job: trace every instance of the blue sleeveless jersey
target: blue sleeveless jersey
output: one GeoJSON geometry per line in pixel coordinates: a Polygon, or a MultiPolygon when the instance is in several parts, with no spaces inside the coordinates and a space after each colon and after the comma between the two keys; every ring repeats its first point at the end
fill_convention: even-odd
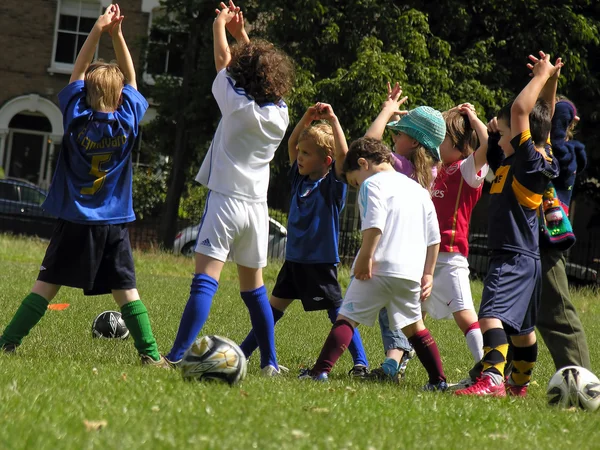
{"type": "Polygon", "coordinates": [[[49,193],[42,207],[48,212],[60,218],[71,222],[90,224],[113,224],[130,222],[135,220],[132,202],[132,170],[131,153],[138,135],[139,123],[148,107],[148,103],[138,91],[129,85],[125,85],[122,92],[122,105],[114,112],[106,113],[93,111],[86,102],[86,92],[83,79],[67,85],[58,95],[60,108],[63,115],[64,135],[61,148],[49,193]]]}
{"type": "Polygon", "coordinates": [[[294,162],[289,172],[292,187],[290,207],[288,218],[288,231],[286,251],[286,260],[297,263],[312,264],[323,263],[334,264],[339,263],[338,244],[340,215],[344,206],[347,186],[335,177],[335,162],[327,175],[320,180],[314,181],[305,176],[299,175],[297,162],[294,162]]]}

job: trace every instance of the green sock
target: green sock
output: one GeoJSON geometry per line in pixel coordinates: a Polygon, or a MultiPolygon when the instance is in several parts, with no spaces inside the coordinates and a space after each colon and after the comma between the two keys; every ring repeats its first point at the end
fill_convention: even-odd
{"type": "Polygon", "coordinates": [[[141,299],[128,303],[121,307],[122,317],[134,340],[134,344],[140,355],[147,355],[158,361],[160,358],[156,341],[153,335],[147,310],[141,299]]]}
{"type": "Polygon", "coordinates": [[[20,345],[24,337],[28,335],[30,331],[41,319],[44,315],[47,309],[49,303],[46,299],[39,295],[34,293],[30,293],[25,297],[20,306],[0,338],[0,347],[5,344],[11,344],[20,345]]]}

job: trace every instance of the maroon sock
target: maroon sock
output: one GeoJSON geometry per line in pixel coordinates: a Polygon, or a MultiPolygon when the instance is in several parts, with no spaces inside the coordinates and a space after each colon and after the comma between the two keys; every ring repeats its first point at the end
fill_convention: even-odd
{"type": "Polygon", "coordinates": [[[325,342],[319,357],[311,371],[315,375],[325,372],[329,374],[333,366],[348,347],[352,339],[354,333],[354,329],[350,323],[344,320],[337,320],[334,324],[325,342]]]}
{"type": "Polygon", "coordinates": [[[434,339],[427,328],[416,333],[408,339],[422,364],[428,373],[430,383],[436,384],[440,381],[445,381],[446,379],[443,370],[439,352],[437,345],[434,339]]]}

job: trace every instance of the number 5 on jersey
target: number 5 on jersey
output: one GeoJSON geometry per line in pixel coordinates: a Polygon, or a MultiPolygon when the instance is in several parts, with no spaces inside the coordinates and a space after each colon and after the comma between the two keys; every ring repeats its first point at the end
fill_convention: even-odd
{"type": "Polygon", "coordinates": [[[80,193],[84,195],[94,195],[97,191],[101,189],[104,183],[107,172],[101,169],[101,165],[106,162],[110,161],[113,153],[107,153],[103,154],[97,154],[92,156],[91,166],[89,174],[97,178],[93,183],[92,186],[84,187],[81,189],[80,193]]]}

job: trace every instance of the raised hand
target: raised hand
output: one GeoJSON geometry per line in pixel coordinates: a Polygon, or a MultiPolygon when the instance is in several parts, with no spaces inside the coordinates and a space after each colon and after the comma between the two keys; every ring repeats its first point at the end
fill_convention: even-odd
{"type": "Polygon", "coordinates": [[[488,122],[487,127],[489,133],[499,133],[498,123],[497,121],[497,117],[494,117],[488,122]]]}
{"type": "Polygon", "coordinates": [[[557,58],[554,65],[550,62],[550,55],[546,54],[542,51],[539,51],[539,58],[532,55],[527,56],[531,62],[526,65],[532,72],[531,76],[542,75],[546,75],[550,78],[558,78],[560,75],[560,70],[564,64],[563,65],[561,57],[557,58]]]}
{"type": "Polygon", "coordinates": [[[118,10],[118,5],[112,4],[107,7],[105,11],[97,20],[95,26],[99,27],[102,32],[110,31],[112,27],[115,20],[118,20],[116,15],[118,10]]]}
{"type": "Polygon", "coordinates": [[[228,6],[222,2],[219,5],[221,9],[215,9],[217,16],[214,21],[219,21],[223,23],[227,27],[228,24],[238,16],[239,8],[237,7],[230,1],[230,5],[228,6]]]}
{"type": "Polygon", "coordinates": [[[113,36],[113,33],[118,34],[122,33],[121,24],[126,16],[122,16],[120,12],[120,8],[118,4],[111,5],[116,8],[116,10],[111,25],[108,31],[111,36],[113,36]]]}
{"type": "Polygon", "coordinates": [[[334,119],[336,117],[333,110],[332,106],[330,104],[318,102],[315,106],[318,115],[318,119],[325,120],[329,121],[330,120],[334,119]]]}
{"type": "Polygon", "coordinates": [[[387,86],[388,95],[387,98],[382,105],[382,110],[386,110],[390,112],[390,116],[395,115],[404,115],[408,113],[407,111],[400,110],[400,106],[408,100],[408,96],[401,97],[402,91],[401,87],[397,82],[392,89],[391,85],[388,81],[387,86]]]}

